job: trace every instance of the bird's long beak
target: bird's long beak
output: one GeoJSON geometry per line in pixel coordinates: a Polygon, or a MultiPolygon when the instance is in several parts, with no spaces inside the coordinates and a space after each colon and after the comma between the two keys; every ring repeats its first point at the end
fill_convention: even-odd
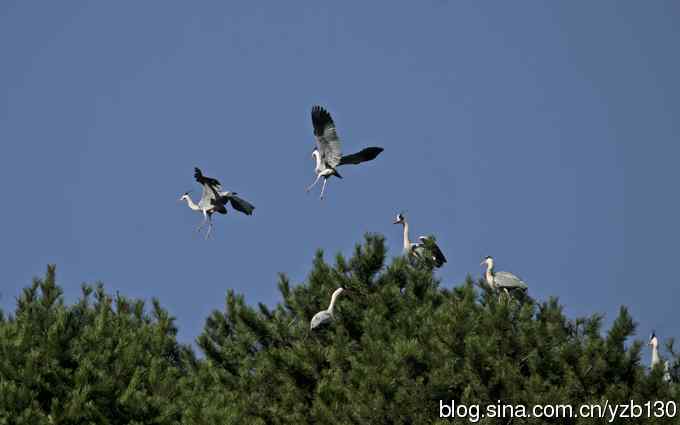
{"type": "Polygon", "coordinates": [[[392,223],[395,224],[401,224],[401,221],[400,220],[396,220],[392,223]]]}

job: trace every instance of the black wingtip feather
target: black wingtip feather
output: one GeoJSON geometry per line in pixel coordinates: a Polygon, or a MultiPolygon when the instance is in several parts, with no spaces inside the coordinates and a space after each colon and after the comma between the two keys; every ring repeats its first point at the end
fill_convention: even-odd
{"type": "Polygon", "coordinates": [[[325,129],[330,125],[330,126],[334,125],[331,115],[322,107],[318,105],[313,105],[311,112],[312,121],[314,129],[314,135],[318,136],[322,135],[325,129]]]}
{"type": "Polygon", "coordinates": [[[211,186],[219,186],[221,185],[219,181],[217,179],[204,176],[201,171],[198,167],[193,168],[195,171],[194,176],[196,180],[199,184],[208,184],[211,186]]]}
{"type": "Polygon", "coordinates": [[[370,161],[376,158],[384,149],[380,147],[370,147],[364,149],[359,152],[349,155],[343,156],[340,161],[339,165],[354,164],[361,164],[359,163],[370,161]]]}
{"type": "Polygon", "coordinates": [[[384,149],[380,147],[370,147],[365,149],[361,152],[363,152],[366,159],[364,160],[369,161],[375,159],[378,155],[384,151],[384,149]]]}

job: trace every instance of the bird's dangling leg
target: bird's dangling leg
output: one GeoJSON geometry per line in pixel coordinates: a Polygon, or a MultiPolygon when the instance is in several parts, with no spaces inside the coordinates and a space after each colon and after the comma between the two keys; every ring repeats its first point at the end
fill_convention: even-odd
{"type": "Polygon", "coordinates": [[[325,177],[322,186],[322,188],[320,196],[321,201],[323,199],[326,186],[328,179],[326,178],[325,177]]]}
{"type": "Polygon", "coordinates": [[[212,221],[211,216],[208,216],[208,227],[205,238],[206,240],[210,237],[212,230],[213,225],[212,221]]]}
{"type": "Polygon", "coordinates": [[[309,192],[318,182],[321,177],[321,174],[319,174],[311,185],[306,188],[306,192],[309,192]]]}
{"type": "Polygon", "coordinates": [[[204,219],[201,223],[196,229],[196,232],[200,232],[200,231],[208,222],[208,216],[206,212],[204,210],[203,215],[204,215],[204,219]]]}

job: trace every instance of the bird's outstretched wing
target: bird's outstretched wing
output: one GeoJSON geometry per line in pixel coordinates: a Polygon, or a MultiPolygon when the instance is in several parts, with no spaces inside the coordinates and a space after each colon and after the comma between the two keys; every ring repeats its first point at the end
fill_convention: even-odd
{"type": "Polygon", "coordinates": [[[370,161],[376,158],[384,149],[380,147],[369,147],[364,149],[359,152],[350,155],[342,156],[342,157],[338,165],[353,164],[359,164],[363,162],[370,161]]]}
{"type": "Polygon", "coordinates": [[[520,279],[520,278],[509,272],[500,271],[502,272],[494,272],[494,280],[497,286],[501,288],[511,288],[526,289],[528,288],[527,284],[520,279]]]}
{"type": "Polygon", "coordinates": [[[447,261],[444,255],[436,243],[431,237],[421,236],[419,239],[424,246],[428,249],[432,256],[434,262],[437,267],[441,267],[447,261]]]}
{"type": "Polygon", "coordinates": [[[208,185],[213,188],[217,191],[219,191],[221,184],[217,179],[209,177],[203,175],[201,170],[197,167],[195,167],[195,171],[194,176],[197,182],[202,185],[208,185]]]}
{"type": "Polygon", "coordinates": [[[320,153],[322,161],[324,161],[328,167],[335,168],[340,162],[342,158],[341,151],[340,141],[337,134],[335,126],[330,114],[321,106],[316,105],[312,107],[311,115],[317,146],[320,153]]]}
{"type": "Polygon", "coordinates": [[[255,208],[255,206],[243,199],[230,192],[221,192],[221,199],[225,205],[227,201],[230,201],[232,206],[234,209],[247,215],[252,215],[255,208]]]}
{"type": "Polygon", "coordinates": [[[202,185],[203,190],[201,198],[198,205],[203,209],[207,209],[214,206],[214,202],[218,195],[221,188],[220,182],[216,179],[210,177],[204,176],[199,168],[195,166],[195,171],[194,176],[197,182],[202,185]]]}

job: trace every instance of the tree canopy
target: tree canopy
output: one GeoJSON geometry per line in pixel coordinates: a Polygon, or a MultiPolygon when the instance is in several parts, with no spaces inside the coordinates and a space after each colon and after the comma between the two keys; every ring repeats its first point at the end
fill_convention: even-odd
{"type": "MultiPolygon", "coordinates": [[[[632,339],[636,325],[625,307],[606,331],[600,314],[569,320],[556,298],[540,301],[522,293],[500,297],[481,282],[470,279],[451,289],[443,288],[428,264],[412,264],[401,256],[389,261],[382,236],[368,234],[349,259],[337,254],[333,266],[318,251],[306,281],[294,286],[284,274],[279,275],[280,303],[272,307],[247,303],[244,297],[228,289],[224,309],[212,312],[196,342],[201,354],[195,357],[192,349],[177,342],[174,320],[155,298],[148,308],[143,301],[107,294],[102,285],[83,286],[81,298],[74,305],[65,305],[51,265],[43,279],[36,279],[18,298],[15,312],[5,317],[0,311],[0,424],[418,424],[451,423],[451,419],[439,418],[441,403],[471,405],[521,405],[621,403],[680,400],[680,358],[669,340],[664,354],[670,363],[668,383],[662,365],[650,370],[640,362],[644,343],[632,339]],[[346,288],[336,302],[332,320],[312,332],[308,324],[314,314],[327,308],[332,291],[340,287],[346,288]]],[[[600,423],[588,418],[557,419],[525,418],[512,423],[600,423]]],[[[639,419],[637,423],[680,423],[680,412],[675,419],[639,419]]],[[[483,418],[478,423],[510,423],[508,419],[483,418]]]]}

